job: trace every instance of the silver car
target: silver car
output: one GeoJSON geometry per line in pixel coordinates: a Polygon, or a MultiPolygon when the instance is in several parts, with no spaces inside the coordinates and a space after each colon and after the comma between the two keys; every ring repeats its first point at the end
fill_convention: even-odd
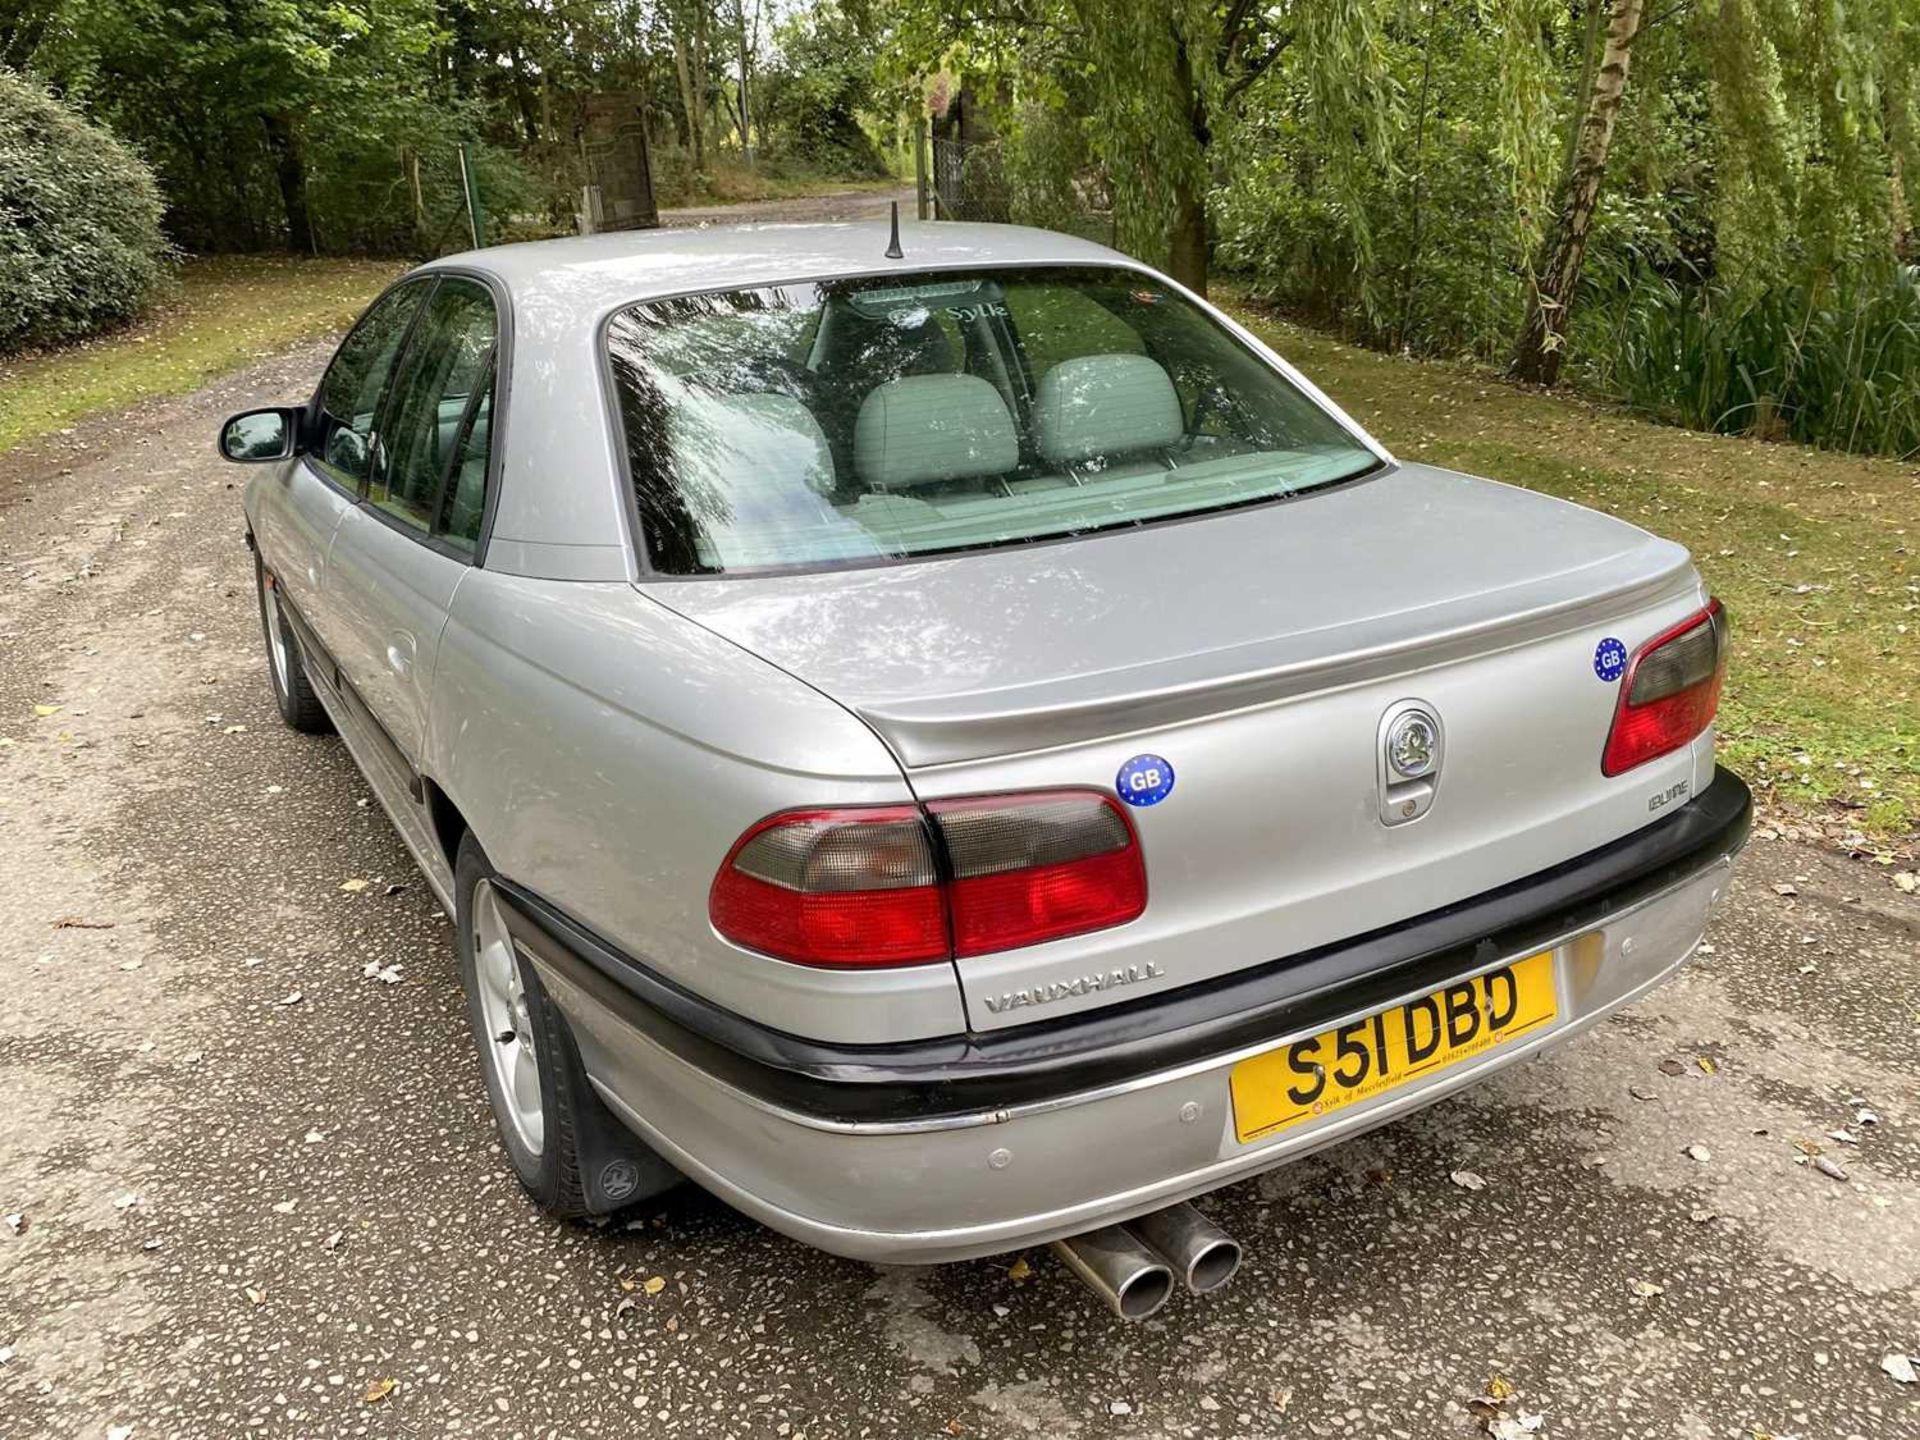
{"type": "Polygon", "coordinates": [[[612,1211],[688,1177],[769,1226],[830,1252],[884,1262],[942,1262],[1050,1242],[1124,1315],[1230,1275],[1238,1247],[1183,1202],[1399,1117],[1569,1038],[1670,975],[1694,950],[1750,823],[1750,793],[1713,758],[1727,623],[1681,547],[1569,502],[1395,458],[1255,336],[1166,277],[1093,243],[1028,229],[935,224],[760,227],[596,236],[458,255],[414,270],[370,306],[305,406],[235,416],[221,453],[262,466],[245,493],[273,691],[290,726],[341,735],[454,922],[476,1045],[507,1157],[534,1199],[561,1216],[612,1211]]]}

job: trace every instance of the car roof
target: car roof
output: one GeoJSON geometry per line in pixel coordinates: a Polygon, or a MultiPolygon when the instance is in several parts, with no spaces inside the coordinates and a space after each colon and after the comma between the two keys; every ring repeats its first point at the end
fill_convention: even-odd
{"type": "Polygon", "coordinates": [[[443,257],[422,269],[454,268],[485,273],[506,287],[518,309],[551,303],[578,317],[645,300],[716,288],[736,288],[783,282],[983,266],[1134,263],[1105,246],[1075,237],[1028,227],[953,222],[901,223],[902,259],[888,258],[889,223],[886,219],[839,223],[738,225],[629,231],[507,245],[443,257]]]}

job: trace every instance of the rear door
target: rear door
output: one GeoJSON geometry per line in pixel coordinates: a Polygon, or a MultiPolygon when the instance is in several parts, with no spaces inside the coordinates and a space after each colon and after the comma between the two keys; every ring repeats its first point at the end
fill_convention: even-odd
{"type": "Polygon", "coordinates": [[[362,704],[409,766],[423,749],[428,693],[439,638],[455,591],[473,562],[481,531],[490,445],[497,312],[487,287],[461,276],[440,279],[424,307],[380,414],[364,503],[343,519],[334,542],[327,581],[328,607],[344,632],[335,657],[362,704]]]}

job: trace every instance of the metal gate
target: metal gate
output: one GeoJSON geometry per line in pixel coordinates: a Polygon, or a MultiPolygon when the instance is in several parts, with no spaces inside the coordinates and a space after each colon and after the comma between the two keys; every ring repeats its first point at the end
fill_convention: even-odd
{"type": "Polygon", "coordinates": [[[931,141],[931,184],[934,219],[1005,223],[1009,218],[1009,203],[998,141],[971,142],[934,136],[931,141]]]}

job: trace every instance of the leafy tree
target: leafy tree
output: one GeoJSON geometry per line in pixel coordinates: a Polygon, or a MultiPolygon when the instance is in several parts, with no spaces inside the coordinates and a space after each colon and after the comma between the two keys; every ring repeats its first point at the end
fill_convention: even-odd
{"type": "Polygon", "coordinates": [[[9,300],[0,310],[0,351],[76,338],[135,318],[167,280],[172,256],[159,230],[161,203],[151,173],[138,157],[102,128],[81,117],[36,86],[0,68],[0,290],[9,300]]]}
{"type": "MultiPolygon", "coordinates": [[[[1335,142],[1328,148],[1327,182],[1337,192],[1351,187],[1367,162],[1386,164],[1386,119],[1396,101],[1378,61],[1385,0],[1288,0],[1269,6],[1246,0],[1033,0],[1009,8],[992,0],[914,0],[896,10],[892,55],[896,67],[930,68],[944,61],[972,77],[1001,80],[1016,103],[1068,108],[1083,116],[1087,144],[1113,186],[1121,243],[1164,261],[1175,278],[1205,293],[1211,236],[1209,217],[1214,147],[1247,116],[1256,85],[1282,57],[1292,56],[1317,122],[1335,142]]],[[[1361,212],[1349,207],[1348,219],[1360,226],[1361,212]]]]}
{"type": "Polygon", "coordinates": [[[860,122],[861,114],[876,109],[877,91],[873,57],[878,38],[866,11],[823,0],[812,8],[797,13],[775,29],[777,59],[762,81],[761,117],[785,154],[804,158],[812,164],[852,174],[883,174],[884,164],[860,122]]]}

